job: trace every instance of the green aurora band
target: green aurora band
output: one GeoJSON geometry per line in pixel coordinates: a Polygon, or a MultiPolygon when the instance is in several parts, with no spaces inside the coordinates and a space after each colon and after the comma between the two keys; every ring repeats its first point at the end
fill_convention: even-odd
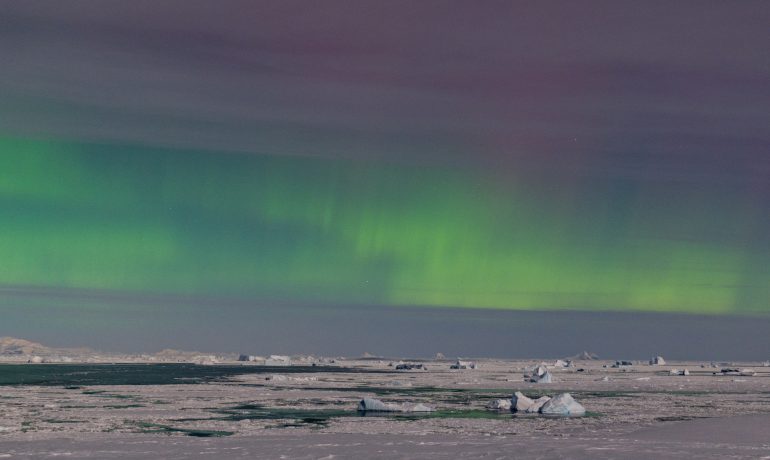
{"type": "Polygon", "coordinates": [[[359,305],[432,306],[515,309],[641,310],[704,313],[766,312],[770,295],[769,253],[754,241],[763,218],[756,207],[746,203],[750,190],[732,184],[695,191],[672,182],[652,182],[629,178],[542,179],[539,175],[337,159],[220,153],[120,145],[106,145],[0,138],[0,285],[115,290],[130,292],[242,297],[359,305]]]}

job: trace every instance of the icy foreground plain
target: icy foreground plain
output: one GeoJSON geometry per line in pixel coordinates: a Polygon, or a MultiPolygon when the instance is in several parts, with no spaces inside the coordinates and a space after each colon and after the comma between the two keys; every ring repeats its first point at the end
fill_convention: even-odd
{"type": "MultiPolygon", "coordinates": [[[[612,361],[576,361],[574,367],[557,367],[547,360],[553,383],[527,383],[523,375],[542,361],[478,360],[478,369],[451,370],[451,360],[422,361],[428,370],[396,371],[389,359],[343,359],[317,366],[270,368],[250,363],[228,363],[242,368],[245,374],[215,366],[199,366],[217,378],[187,378],[171,384],[110,385],[66,383],[0,385],[0,458],[202,458],[436,458],[722,458],[770,458],[770,369],[757,363],[731,363],[731,367],[755,369],[755,376],[714,375],[720,368],[700,367],[701,363],[671,362],[659,367],[637,362],[631,367],[611,368],[612,361]],[[517,390],[530,397],[568,392],[589,411],[585,417],[558,418],[484,410],[491,400],[510,397],[517,390]],[[395,403],[426,404],[438,409],[432,414],[363,416],[355,411],[363,396],[395,403]],[[670,375],[670,369],[689,369],[689,375],[670,375]]],[[[32,364],[0,365],[0,380],[10,366],[47,366],[32,364]]],[[[73,369],[72,364],[55,364],[52,368],[73,369]]]]}

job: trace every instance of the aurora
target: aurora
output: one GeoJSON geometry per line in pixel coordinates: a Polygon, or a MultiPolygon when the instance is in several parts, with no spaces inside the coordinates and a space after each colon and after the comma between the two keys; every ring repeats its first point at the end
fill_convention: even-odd
{"type": "Polygon", "coordinates": [[[0,281],[8,285],[247,297],[254,296],[341,304],[521,309],[640,310],[705,313],[765,312],[769,296],[767,254],[735,240],[752,237],[748,224],[764,217],[758,208],[736,205],[751,200],[752,189],[741,186],[717,186],[694,193],[675,181],[581,178],[566,188],[545,184],[524,174],[493,175],[479,169],[435,168],[393,163],[180,150],[135,146],[7,139],[0,140],[0,182],[4,213],[0,234],[0,281]]]}

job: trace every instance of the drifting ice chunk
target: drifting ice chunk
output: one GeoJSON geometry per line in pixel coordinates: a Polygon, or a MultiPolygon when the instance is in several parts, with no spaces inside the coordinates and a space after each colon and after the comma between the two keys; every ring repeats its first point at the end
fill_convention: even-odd
{"type": "Polygon", "coordinates": [[[361,412],[402,412],[401,406],[396,404],[390,403],[385,403],[377,399],[371,398],[364,398],[359,402],[357,410],[361,412]]]}
{"type": "Polygon", "coordinates": [[[547,415],[560,415],[564,416],[583,415],[585,414],[585,408],[574,400],[569,393],[563,393],[554,397],[544,404],[540,410],[540,413],[547,415]]]}
{"type": "Polygon", "coordinates": [[[407,405],[403,405],[392,403],[385,403],[377,399],[371,398],[364,398],[359,403],[357,409],[360,412],[432,412],[436,409],[423,404],[407,405]]]}
{"type": "Polygon", "coordinates": [[[547,396],[543,396],[534,401],[520,392],[515,392],[511,399],[512,412],[539,413],[547,415],[559,415],[566,416],[573,415],[577,416],[585,414],[585,408],[574,400],[569,393],[560,394],[552,398],[547,396]]]}
{"type": "Polygon", "coordinates": [[[659,356],[657,356],[652,358],[651,358],[649,362],[650,365],[664,365],[667,363],[666,362],[663,357],[659,356]]]}
{"type": "Polygon", "coordinates": [[[552,375],[545,366],[540,365],[534,368],[531,373],[531,376],[528,377],[528,381],[532,383],[552,383],[552,375]]]}
{"type": "Polygon", "coordinates": [[[497,399],[489,402],[485,407],[490,410],[503,411],[510,411],[512,408],[512,400],[501,399],[497,399]]]}
{"type": "Polygon", "coordinates": [[[689,370],[685,369],[681,370],[676,369],[672,369],[670,370],[669,371],[669,375],[689,376],[690,375],[689,370]]]}
{"type": "Polygon", "coordinates": [[[404,412],[431,412],[435,411],[435,409],[429,406],[420,403],[412,406],[404,406],[404,412]]]}
{"type": "Polygon", "coordinates": [[[265,365],[270,366],[288,366],[292,365],[291,357],[287,356],[276,355],[272,355],[265,361],[265,365]]]}
{"type": "Polygon", "coordinates": [[[740,375],[740,370],[738,369],[724,368],[719,371],[723,375],[733,375],[735,376],[740,375]]]}
{"type": "Polygon", "coordinates": [[[511,407],[514,412],[524,412],[535,403],[533,400],[527,397],[520,392],[516,391],[511,399],[511,407]]]}
{"type": "Polygon", "coordinates": [[[549,396],[542,396],[535,401],[519,392],[515,392],[511,399],[511,403],[512,411],[516,412],[537,413],[543,405],[551,399],[549,396]]]}
{"type": "Polygon", "coordinates": [[[538,413],[543,406],[552,399],[547,396],[543,396],[533,401],[532,405],[525,410],[526,413],[538,413]]]}
{"type": "Polygon", "coordinates": [[[427,370],[426,366],[422,364],[411,363],[407,363],[399,362],[395,367],[396,370],[413,370],[418,369],[423,370],[427,370]]]}
{"type": "Polygon", "coordinates": [[[265,358],[258,356],[252,355],[240,354],[238,358],[238,361],[243,362],[250,362],[263,361],[266,359],[265,358]]]}
{"type": "Polygon", "coordinates": [[[455,363],[450,366],[450,369],[476,369],[476,363],[471,361],[465,361],[458,359],[455,363]]]}
{"type": "Polygon", "coordinates": [[[720,371],[722,375],[739,376],[755,376],[756,372],[752,369],[745,368],[739,369],[724,368],[720,371]]]}

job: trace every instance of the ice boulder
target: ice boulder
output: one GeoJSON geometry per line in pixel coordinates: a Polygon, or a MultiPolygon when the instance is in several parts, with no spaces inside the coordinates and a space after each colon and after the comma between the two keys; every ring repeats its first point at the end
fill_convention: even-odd
{"type": "Polygon", "coordinates": [[[265,365],[270,366],[292,366],[292,361],[289,356],[277,355],[272,355],[265,360],[265,365]]]}
{"type": "Polygon", "coordinates": [[[425,405],[421,403],[420,403],[413,405],[409,405],[403,406],[403,412],[433,412],[436,410],[435,409],[429,406],[425,405]]]}
{"type": "Polygon", "coordinates": [[[455,369],[459,370],[464,369],[476,369],[476,363],[472,361],[465,361],[458,359],[455,363],[450,366],[450,369],[455,369]]]}
{"type": "Polygon", "coordinates": [[[719,370],[722,375],[736,376],[740,375],[740,369],[723,368],[723,369],[719,370]]]}
{"type": "Polygon", "coordinates": [[[512,408],[512,400],[502,399],[498,399],[489,402],[485,407],[490,410],[501,411],[510,411],[512,408]]]}
{"type": "Polygon", "coordinates": [[[238,361],[243,362],[249,362],[264,361],[264,358],[263,358],[259,356],[243,354],[239,354],[238,361]]]}
{"type": "Polygon", "coordinates": [[[407,363],[399,362],[395,367],[396,370],[427,370],[426,366],[422,364],[412,363],[407,363]]]}
{"type": "Polygon", "coordinates": [[[385,403],[380,400],[372,398],[364,398],[359,403],[357,409],[360,412],[432,412],[436,410],[429,406],[420,403],[412,405],[404,405],[392,403],[385,403]]]}
{"type": "Polygon", "coordinates": [[[511,407],[514,412],[524,412],[530,407],[534,404],[534,401],[518,391],[514,393],[511,399],[511,407]]]}
{"type": "Polygon", "coordinates": [[[397,404],[391,403],[385,403],[380,400],[372,398],[364,398],[359,402],[357,410],[360,412],[402,412],[403,410],[401,406],[397,404]]]}
{"type": "Polygon", "coordinates": [[[535,367],[532,371],[530,376],[528,377],[528,381],[532,383],[552,383],[552,375],[545,366],[540,365],[535,367]]]}
{"type": "Polygon", "coordinates": [[[535,400],[531,399],[520,392],[515,392],[511,399],[511,408],[513,412],[528,413],[538,413],[542,406],[550,400],[551,398],[547,396],[543,396],[535,400]]]}
{"type": "Polygon", "coordinates": [[[670,370],[669,371],[669,375],[688,376],[690,375],[689,370],[685,369],[681,370],[676,369],[672,369],[670,370]]]}
{"type": "Polygon", "coordinates": [[[546,415],[574,416],[583,415],[585,414],[585,409],[582,405],[575,401],[569,393],[563,393],[554,397],[545,403],[540,409],[540,413],[546,415]]]}
{"type": "Polygon", "coordinates": [[[547,402],[551,400],[551,398],[547,396],[543,396],[533,401],[532,405],[525,410],[526,413],[538,413],[541,409],[547,402]]]}

